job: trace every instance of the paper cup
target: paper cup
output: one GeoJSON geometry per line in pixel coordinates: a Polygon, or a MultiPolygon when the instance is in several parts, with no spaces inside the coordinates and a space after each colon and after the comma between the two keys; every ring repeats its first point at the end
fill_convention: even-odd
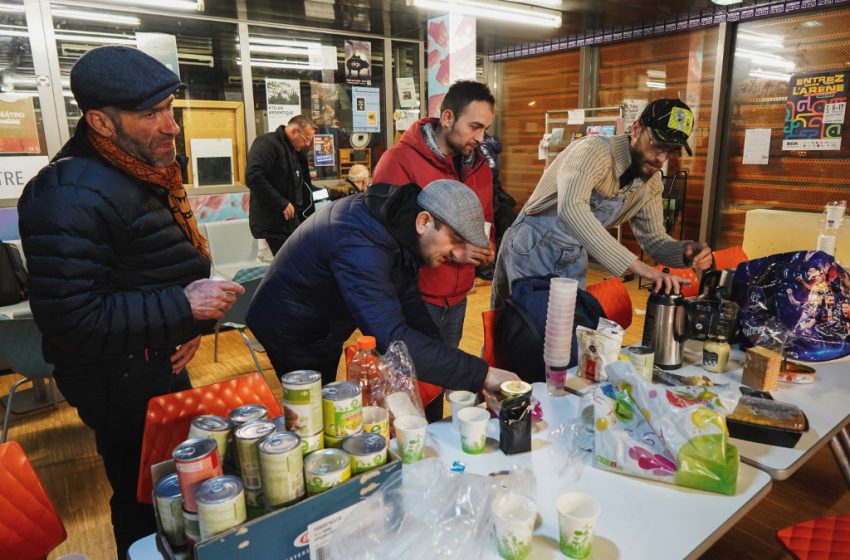
{"type": "Polygon", "coordinates": [[[485,448],[487,426],[490,419],[490,415],[488,411],[482,408],[474,407],[467,407],[458,412],[459,429],[460,433],[462,450],[469,454],[479,454],[483,452],[485,448]]]}
{"type": "Polygon", "coordinates": [[[484,229],[485,235],[489,240],[491,231],[492,226],[492,222],[486,222],[485,220],[484,225],[484,229]]]}
{"type": "Polygon", "coordinates": [[[601,511],[601,506],[592,496],[581,493],[565,493],[558,497],[557,504],[560,539],[560,548],[563,554],[569,558],[581,560],[587,558],[591,552],[594,533],[601,511]]]}
{"type": "Polygon", "coordinates": [[[457,430],[459,430],[458,412],[463,409],[475,405],[476,395],[470,391],[456,390],[458,391],[453,391],[447,396],[450,404],[453,427],[457,430]]]}
{"type": "Polygon", "coordinates": [[[524,560],[530,556],[533,533],[537,512],[537,508],[534,501],[524,496],[512,492],[498,497],[494,500],[493,511],[495,534],[499,555],[506,560],[524,560]]]}
{"type": "Polygon", "coordinates": [[[389,420],[389,416],[388,412],[385,408],[377,406],[368,406],[363,408],[362,412],[364,429],[362,430],[366,433],[376,433],[384,437],[386,441],[390,441],[389,420]]]}
{"type": "Polygon", "coordinates": [[[427,423],[426,418],[416,415],[409,415],[396,418],[393,425],[395,429],[399,454],[403,463],[408,464],[417,462],[423,458],[424,452],[427,423]]]}

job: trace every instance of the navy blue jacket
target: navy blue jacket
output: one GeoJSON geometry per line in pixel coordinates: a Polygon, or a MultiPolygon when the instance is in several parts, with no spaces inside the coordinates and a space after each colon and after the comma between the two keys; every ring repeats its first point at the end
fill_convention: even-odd
{"type": "Polygon", "coordinates": [[[199,335],[206,325],[194,319],[183,288],[194,280],[209,277],[211,262],[197,251],[173,217],[168,205],[164,188],[137,180],[100,159],[85,140],[85,125],[82,119],[75,135],[53,160],[26,187],[18,203],[19,225],[29,276],[30,303],[35,320],[44,337],[44,358],[56,365],[58,374],[62,367],[108,362],[147,349],[170,349],[199,335]]]}
{"type": "Polygon", "coordinates": [[[339,357],[343,344],[356,328],[376,338],[378,348],[382,353],[395,340],[404,341],[415,364],[418,379],[451,389],[481,390],[488,370],[487,362],[443,343],[421,299],[417,285],[419,262],[414,220],[419,208],[415,203],[420,188],[412,184],[396,188],[379,183],[369,188],[367,192],[340,199],[325,207],[298,228],[279,251],[253,299],[247,315],[247,325],[271,355],[302,355],[306,357],[339,357]]]}

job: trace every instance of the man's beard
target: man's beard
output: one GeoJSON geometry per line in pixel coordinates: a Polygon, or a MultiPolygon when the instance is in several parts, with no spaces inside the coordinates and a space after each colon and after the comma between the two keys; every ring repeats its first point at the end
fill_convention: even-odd
{"type": "Polygon", "coordinates": [[[647,159],[639,152],[630,146],[631,166],[630,164],[630,170],[632,175],[639,178],[646,183],[657,171],[653,171],[647,176],[642,169],[642,166],[647,163],[651,164],[651,160],[647,159]]]}
{"type": "Polygon", "coordinates": [[[116,129],[116,133],[111,140],[120,148],[132,156],[146,164],[155,167],[167,167],[175,161],[175,156],[174,152],[166,156],[157,157],[152,151],[149,146],[142,142],[138,141],[126,133],[118,120],[112,119],[116,129]]]}

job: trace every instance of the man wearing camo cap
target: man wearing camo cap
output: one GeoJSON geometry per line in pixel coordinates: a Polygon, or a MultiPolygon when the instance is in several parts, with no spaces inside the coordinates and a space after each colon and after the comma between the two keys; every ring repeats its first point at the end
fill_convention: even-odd
{"type": "Polygon", "coordinates": [[[675,240],[666,233],[663,220],[661,168],[668,159],[681,156],[682,147],[692,156],[687,137],[693,132],[694,116],[689,107],[679,99],[661,99],[650,102],[624,136],[590,136],[574,142],[559,154],[547,169],[512,227],[505,233],[497,261],[490,307],[500,308],[509,295],[512,282],[520,278],[552,275],[578,279],[583,287],[589,254],[618,277],[628,271],[653,282],[655,291],[678,293],[683,278],[660,271],[642,262],[637,256],[611,236],[607,230],[627,221],[644,250],[659,263],[674,268],[692,267],[699,271],[711,264],[711,250],[705,243],[675,240]]]}

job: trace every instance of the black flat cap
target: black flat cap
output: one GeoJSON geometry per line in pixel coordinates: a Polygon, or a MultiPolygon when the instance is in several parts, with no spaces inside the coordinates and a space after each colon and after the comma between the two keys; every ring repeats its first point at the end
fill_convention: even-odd
{"type": "Polygon", "coordinates": [[[173,93],[186,87],[173,72],[157,60],[135,48],[120,46],[103,46],[88,51],[71,67],[70,82],[71,89],[81,111],[111,106],[126,110],[142,110],[152,107],[173,93]]]}

